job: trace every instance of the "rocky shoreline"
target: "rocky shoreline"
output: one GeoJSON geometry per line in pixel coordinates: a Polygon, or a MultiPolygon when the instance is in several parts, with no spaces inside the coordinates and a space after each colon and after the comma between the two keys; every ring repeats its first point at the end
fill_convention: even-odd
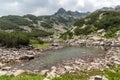
{"type": "Polygon", "coordinates": [[[46,76],[45,80],[50,80],[55,77],[60,77],[60,76],[65,74],[66,73],[72,73],[76,71],[88,71],[96,69],[98,69],[102,71],[106,68],[108,68],[112,66],[115,66],[120,65],[120,52],[119,48],[117,49],[112,48],[112,49],[109,50],[106,54],[104,58],[95,58],[90,61],[88,58],[88,60],[80,59],[74,59],[66,61],[65,61],[61,64],[56,65],[56,66],[51,67],[51,70],[42,70],[40,73],[40,74],[45,75],[46,75],[46,76]]]}
{"type": "MultiPolygon", "coordinates": [[[[104,68],[109,68],[109,67],[114,65],[115,66],[120,65],[120,52],[119,48],[110,48],[112,49],[108,50],[104,57],[89,59],[89,58],[84,60],[84,59],[79,58],[75,59],[71,59],[66,61],[64,61],[61,63],[51,67],[51,69],[47,70],[49,69],[43,70],[37,70],[30,72],[32,71],[27,71],[28,72],[37,74],[46,75],[46,76],[45,80],[50,80],[55,77],[60,77],[60,76],[65,74],[66,73],[72,73],[76,71],[76,70],[79,71],[89,71],[95,69],[104,70],[104,68]]],[[[41,54],[45,51],[51,50],[55,50],[60,49],[66,47],[64,46],[51,46],[41,49],[18,49],[20,50],[12,49],[0,49],[0,58],[1,62],[0,67],[1,68],[0,71],[0,75],[14,75],[16,76],[26,71],[23,70],[16,70],[18,69],[11,70],[11,68],[10,67],[6,67],[5,64],[10,62],[11,61],[15,61],[19,62],[20,61],[20,57],[22,57],[28,55],[35,55],[33,56],[40,54],[41,54]]]]}
{"type": "Polygon", "coordinates": [[[20,62],[20,60],[27,60],[27,58],[34,57],[35,57],[40,54],[43,54],[43,52],[51,50],[57,50],[62,48],[65,46],[48,46],[48,47],[37,49],[39,48],[20,48],[22,49],[9,48],[5,49],[7,48],[0,48],[0,62],[5,64],[10,63],[20,62]]]}

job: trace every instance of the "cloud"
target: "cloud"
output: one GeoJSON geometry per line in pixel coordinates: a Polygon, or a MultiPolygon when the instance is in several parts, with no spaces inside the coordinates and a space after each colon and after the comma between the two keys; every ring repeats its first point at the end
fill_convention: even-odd
{"type": "Polygon", "coordinates": [[[62,7],[66,9],[66,10],[79,11],[84,12],[89,11],[93,11],[100,8],[105,7],[113,7],[120,4],[120,1],[118,0],[0,0],[0,13],[1,17],[3,15],[18,15],[31,14],[29,13],[36,15],[47,15],[55,13],[58,9],[62,7]]]}

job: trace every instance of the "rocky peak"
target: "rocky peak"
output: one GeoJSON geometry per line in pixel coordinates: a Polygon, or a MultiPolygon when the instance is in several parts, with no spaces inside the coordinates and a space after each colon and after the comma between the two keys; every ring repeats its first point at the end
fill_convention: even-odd
{"type": "Polygon", "coordinates": [[[73,12],[75,11],[69,11],[71,10],[67,11],[63,8],[61,8],[53,15],[57,15],[61,16],[61,15],[74,17],[75,18],[80,18],[88,15],[89,13],[88,12],[84,13],[81,13],[77,11],[73,12]]]}
{"type": "Polygon", "coordinates": [[[115,7],[115,10],[120,11],[120,5],[119,5],[115,7]]]}
{"type": "Polygon", "coordinates": [[[64,8],[60,8],[55,14],[61,14],[66,13],[66,10],[64,8]]]}

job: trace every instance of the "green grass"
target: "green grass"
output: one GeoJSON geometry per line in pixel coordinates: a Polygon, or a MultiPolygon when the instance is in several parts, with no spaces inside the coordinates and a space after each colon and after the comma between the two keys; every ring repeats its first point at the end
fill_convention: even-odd
{"type": "MultiPolygon", "coordinates": [[[[120,80],[120,66],[114,67],[116,66],[113,66],[108,69],[103,70],[105,71],[96,70],[86,71],[80,71],[82,72],[77,71],[74,73],[65,73],[67,74],[60,76],[62,77],[57,77],[51,80],[88,80],[90,76],[92,76],[99,75],[104,76],[108,78],[108,80],[120,80]]],[[[44,76],[43,76],[35,74],[24,73],[21,75],[16,77],[12,76],[2,76],[1,75],[0,80],[42,80],[46,77],[44,76]]]]}
{"type": "Polygon", "coordinates": [[[68,73],[64,75],[60,76],[62,77],[57,77],[52,80],[87,80],[87,78],[85,74],[83,73],[84,74],[79,73],[75,72],[77,73],[68,73]]]}
{"type": "Polygon", "coordinates": [[[46,47],[50,45],[49,43],[45,43],[43,44],[33,44],[32,43],[33,47],[38,48],[42,48],[46,47]]]}
{"type": "Polygon", "coordinates": [[[109,69],[105,69],[104,71],[96,70],[88,71],[80,72],[76,71],[75,73],[68,73],[64,75],[60,76],[62,77],[57,77],[52,80],[88,80],[90,76],[100,75],[103,76],[107,77],[109,80],[120,80],[120,66],[115,67],[113,66],[109,69]]]}
{"type": "Polygon", "coordinates": [[[1,75],[0,80],[43,80],[44,78],[44,76],[33,74],[23,73],[22,75],[14,77],[15,76],[2,76],[1,75]]]}
{"type": "Polygon", "coordinates": [[[42,48],[46,47],[50,45],[50,43],[46,43],[40,44],[38,40],[30,40],[30,45],[31,43],[33,47],[38,48],[42,48]]]}

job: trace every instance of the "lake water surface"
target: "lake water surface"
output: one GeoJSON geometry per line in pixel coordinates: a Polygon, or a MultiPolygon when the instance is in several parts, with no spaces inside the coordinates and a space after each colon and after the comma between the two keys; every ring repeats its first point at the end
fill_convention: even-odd
{"type": "Polygon", "coordinates": [[[26,70],[39,70],[49,68],[52,66],[61,62],[64,60],[68,60],[72,58],[72,59],[75,58],[86,58],[87,60],[88,56],[90,58],[96,57],[100,57],[104,55],[103,53],[105,52],[100,48],[92,47],[83,47],[85,48],[81,47],[67,47],[62,49],[49,51],[43,52],[45,53],[41,55],[37,55],[39,56],[33,60],[32,60],[28,62],[24,63],[24,65],[18,64],[14,66],[14,68],[18,68],[26,70]]]}

